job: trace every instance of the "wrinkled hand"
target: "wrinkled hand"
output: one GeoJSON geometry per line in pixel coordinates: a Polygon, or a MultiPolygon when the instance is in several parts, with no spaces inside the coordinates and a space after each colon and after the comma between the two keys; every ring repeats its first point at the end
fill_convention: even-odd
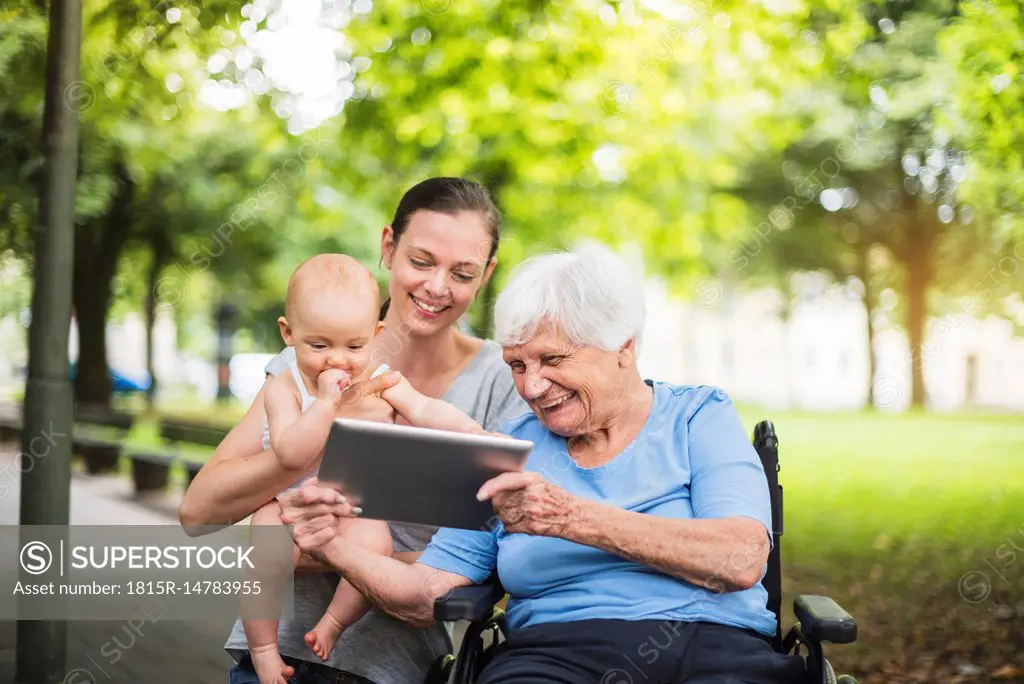
{"type": "Polygon", "coordinates": [[[292,525],[295,542],[304,553],[314,553],[338,536],[338,519],[345,517],[354,517],[360,513],[361,509],[354,507],[338,491],[319,482],[316,478],[312,478],[300,488],[287,491],[278,496],[282,522],[286,525],[292,525]]]}
{"type": "Polygon", "coordinates": [[[394,408],[382,398],[372,395],[364,397],[354,404],[347,399],[348,391],[342,401],[342,405],[336,413],[337,417],[376,422],[391,422],[394,414],[394,408]]]}
{"type": "Polygon", "coordinates": [[[477,494],[478,501],[491,500],[498,516],[503,522],[508,532],[519,532],[533,535],[559,537],[565,538],[570,524],[580,515],[580,501],[561,488],[548,482],[537,472],[512,472],[501,474],[485,483],[477,494]]]}
{"type": "Polygon", "coordinates": [[[351,376],[343,370],[330,368],[323,371],[317,377],[317,397],[336,406],[340,403],[344,390],[348,387],[351,382],[351,376]]]}

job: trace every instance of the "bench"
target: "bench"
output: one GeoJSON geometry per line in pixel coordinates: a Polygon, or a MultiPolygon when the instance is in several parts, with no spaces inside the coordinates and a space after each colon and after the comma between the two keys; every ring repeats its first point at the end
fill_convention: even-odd
{"type": "Polygon", "coordinates": [[[124,433],[131,429],[135,419],[133,415],[114,411],[103,405],[85,404],[75,405],[73,421],[72,452],[84,460],[86,472],[92,475],[98,475],[116,472],[119,466],[124,433]],[[102,434],[98,429],[110,428],[116,431],[115,435],[102,434]]]}
{"type": "MultiPolygon", "coordinates": [[[[186,421],[163,419],[159,423],[160,438],[168,445],[135,448],[123,452],[130,462],[130,469],[135,494],[139,496],[161,492],[168,488],[172,469],[177,463],[184,467],[187,478],[187,484],[190,485],[204,463],[179,454],[179,444],[189,444],[216,447],[227,433],[227,429],[186,421]]],[[[90,423],[125,429],[131,426],[131,416],[103,415],[90,416],[90,423]]],[[[108,461],[90,467],[87,459],[87,468],[90,473],[108,472],[117,466],[109,466],[109,461],[116,457],[107,456],[108,461]]],[[[102,449],[101,444],[95,444],[86,449],[94,462],[98,461],[98,454],[102,449]]],[[[116,445],[108,442],[107,447],[111,452],[116,445]]]]}
{"type": "Polygon", "coordinates": [[[79,424],[114,428],[122,432],[126,432],[134,426],[135,415],[112,411],[103,406],[81,404],[76,407],[74,415],[74,422],[79,424]]]}
{"type": "MultiPolygon", "coordinates": [[[[81,456],[85,461],[87,473],[98,474],[116,470],[121,446],[116,442],[89,435],[78,434],[72,436],[72,453],[81,456]]],[[[118,427],[131,424],[132,416],[125,414],[114,414],[108,411],[105,416],[100,410],[92,408],[83,412],[75,411],[75,424],[83,426],[95,425],[105,427],[118,427]]],[[[5,406],[0,415],[0,443],[19,442],[22,431],[21,405],[5,406]]]]}
{"type": "Polygon", "coordinates": [[[219,445],[230,429],[180,419],[161,419],[159,423],[160,436],[169,446],[163,449],[149,449],[128,454],[132,461],[132,474],[137,495],[167,488],[171,468],[178,463],[185,469],[187,480],[186,487],[190,485],[204,464],[202,461],[179,454],[177,447],[183,444],[189,444],[215,448],[219,445]]]}
{"type": "Polygon", "coordinates": [[[184,468],[187,478],[186,488],[190,485],[202,467],[204,462],[182,456],[173,448],[156,448],[150,447],[142,450],[133,450],[126,454],[130,460],[131,466],[131,474],[136,495],[143,495],[162,491],[168,488],[172,468],[178,463],[184,468]]]}
{"type": "MultiPolygon", "coordinates": [[[[169,486],[171,468],[179,461],[184,465],[189,485],[203,465],[199,462],[180,458],[176,450],[157,447],[127,450],[122,449],[121,442],[83,436],[74,439],[75,451],[84,457],[88,474],[102,474],[116,471],[122,454],[129,459],[135,495],[143,495],[163,491],[169,486]]],[[[134,416],[107,411],[101,407],[76,410],[76,424],[115,428],[122,433],[128,431],[134,423],[134,416]]],[[[217,430],[198,425],[186,425],[184,430],[175,431],[173,422],[162,421],[161,432],[165,440],[164,424],[173,426],[169,433],[178,438],[170,441],[184,441],[182,437],[196,436],[209,442],[217,430]]]]}
{"type": "Polygon", "coordinates": [[[168,486],[171,467],[176,459],[176,455],[154,450],[149,450],[129,453],[132,477],[136,495],[165,490],[168,486]]]}
{"type": "Polygon", "coordinates": [[[12,415],[4,415],[0,417],[0,444],[13,443],[20,441],[22,423],[20,416],[12,415]]]}
{"type": "Polygon", "coordinates": [[[10,403],[0,403],[0,444],[16,442],[20,440],[22,425],[21,408],[20,404],[10,403]]]}
{"type": "MultiPolygon", "coordinates": [[[[73,419],[72,454],[80,456],[85,462],[86,471],[90,474],[102,474],[117,471],[121,450],[121,437],[124,432],[130,429],[134,422],[134,416],[124,413],[113,412],[104,406],[92,405],[77,405],[75,409],[73,419]],[[119,434],[114,438],[99,434],[95,428],[113,428],[119,434]]],[[[21,406],[14,404],[0,407],[0,442],[16,442],[20,437],[22,430],[21,406]]]]}
{"type": "Polygon", "coordinates": [[[187,472],[187,486],[190,486],[204,464],[194,460],[192,461],[183,461],[187,472]]]}
{"type": "Polygon", "coordinates": [[[188,421],[163,419],[160,423],[160,434],[167,442],[185,442],[215,448],[221,443],[230,429],[188,421]]]}
{"type": "MultiPolygon", "coordinates": [[[[164,419],[159,422],[160,437],[169,445],[164,447],[146,447],[128,450],[123,448],[124,435],[135,423],[134,415],[112,411],[104,406],[80,405],[75,408],[72,453],[83,459],[86,472],[91,475],[110,474],[118,470],[122,456],[128,457],[135,493],[139,495],[162,491],[168,487],[172,467],[179,463],[184,469],[189,486],[203,466],[203,461],[179,454],[178,444],[192,444],[210,447],[217,447],[230,430],[191,421],[164,419]],[[110,435],[110,430],[102,431],[113,428],[117,435],[110,435]]],[[[0,442],[16,442],[20,439],[22,424],[19,405],[0,405],[0,442]]]]}
{"type": "Polygon", "coordinates": [[[96,475],[114,472],[118,469],[121,452],[121,444],[118,442],[78,435],[72,435],[72,452],[84,459],[87,474],[96,475]]]}

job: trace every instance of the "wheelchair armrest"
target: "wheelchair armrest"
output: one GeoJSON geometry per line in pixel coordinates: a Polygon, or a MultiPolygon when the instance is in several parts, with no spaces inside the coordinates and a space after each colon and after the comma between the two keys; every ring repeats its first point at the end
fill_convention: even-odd
{"type": "Polygon", "coordinates": [[[816,595],[799,595],[794,602],[795,617],[799,621],[801,630],[807,639],[821,643],[826,642],[841,644],[853,643],[856,639],[857,627],[854,618],[829,597],[816,595]]]}
{"type": "Polygon", "coordinates": [[[505,595],[505,591],[499,582],[491,581],[484,584],[458,588],[447,595],[437,599],[434,603],[434,619],[446,621],[464,620],[475,621],[483,619],[490,611],[505,595]]]}

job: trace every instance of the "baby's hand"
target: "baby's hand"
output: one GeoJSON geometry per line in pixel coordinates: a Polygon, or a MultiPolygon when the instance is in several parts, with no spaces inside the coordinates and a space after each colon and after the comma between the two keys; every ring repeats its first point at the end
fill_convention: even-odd
{"type": "Polygon", "coordinates": [[[327,369],[319,374],[317,380],[318,398],[331,403],[336,406],[340,404],[343,391],[351,383],[351,376],[346,372],[339,369],[327,369]]]}

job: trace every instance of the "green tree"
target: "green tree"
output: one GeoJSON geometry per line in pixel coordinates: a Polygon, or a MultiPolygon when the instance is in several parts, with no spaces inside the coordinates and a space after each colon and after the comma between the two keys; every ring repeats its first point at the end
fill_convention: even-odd
{"type": "Polygon", "coordinates": [[[991,211],[1005,230],[1024,236],[1021,214],[1024,210],[1024,83],[1021,78],[1024,61],[1024,9],[1014,0],[970,0],[960,3],[959,12],[941,38],[941,54],[955,69],[952,106],[946,117],[950,125],[962,127],[965,144],[978,162],[978,173],[965,184],[965,195],[983,211],[991,211]]]}
{"type": "MultiPolygon", "coordinates": [[[[905,370],[911,377],[911,404],[922,405],[926,399],[922,370],[926,352],[924,340],[928,312],[950,313],[934,300],[939,291],[953,292],[991,268],[1008,245],[993,221],[978,220],[976,206],[963,202],[964,182],[973,175],[989,178],[990,171],[983,159],[973,158],[964,151],[973,142],[951,120],[953,69],[949,61],[941,59],[940,41],[959,10],[956,2],[879,3],[865,6],[865,18],[876,30],[853,54],[839,76],[821,80],[819,101],[808,109],[806,133],[780,157],[754,167],[737,192],[766,208],[767,219],[760,224],[760,242],[767,244],[767,269],[822,268],[837,277],[856,275],[865,285],[865,302],[871,322],[873,306],[872,279],[880,277],[897,285],[903,293],[901,305],[911,352],[905,370]],[[872,273],[870,253],[879,245],[892,257],[879,263],[899,265],[895,273],[872,273]]],[[[991,290],[984,291],[986,303],[994,298],[991,290]]]]}
{"type": "MultiPolygon", "coordinates": [[[[259,264],[271,258],[274,247],[260,228],[274,225],[290,211],[292,192],[316,154],[309,154],[308,142],[288,135],[280,119],[259,102],[233,113],[217,113],[199,104],[197,96],[206,72],[195,63],[222,41],[223,16],[235,5],[172,6],[165,4],[97,0],[86,4],[82,81],[65,94],[65,103],[78,111],[81,120],[79,180],[76,204],[74,303],[80,343],[75,392],[79,402],[106,403],[110,394],[105,331],[114,293],[112,284],[118,271],[135,272],[125,261],[149,254],[147,310],[151,321],[156,305],[177,306],[188,297],[188,283],[204,272],[223,278],[241,274],[242,286],[257,284],[259,264]],[[175,275],[160,274],[175,267],[175,275]]],[[[29,259],[29,229],[36,211],[35,191],[41,156],[38,140],[45,22],[34,3],[18,3],[8,10],[0,35],[0,73],[4,82],[0,118],[13,153],[0,172],[0,241],[29,259]]]]}
{"type": "MultiPolygon", "coordinates": [[[[654,269],[683,284],[702,267],[702,245],[735,234],[745,215],[743,201],[716,191],[716,182],[732,178],[753,150],[776,149],[797,136],[799,130],[774,112],[804,81],[856,45],[864,24],[851,9],[814,2],[770,10],[740,2],[704,2],[678,15],[664,15],[630,5],[606,6],[567,2],[441,3],[407,1],[375,4],[367,15],[353,17],[346,27],[339,88],[351,88],[353,98],[344,105],[335,153],[327,162],[336,173],[335,187],[363,187],[386,208],[406,186],[428,175],[466,175],[483,181],[495,194],[507,220],[498,264],[514,263],[539,250],[566,247],[582,237],[597,237],[613,243],[637,242],[654,269]],[[729,63],[732,76],[724,80],[718,66],[729,63]],[[803,36],[803,43],[794,50],[793,36],[803,36]]],[[[502,277],[499,272],[480,301],[477,329],[488,333],[492,300],[502,277]]]]}

